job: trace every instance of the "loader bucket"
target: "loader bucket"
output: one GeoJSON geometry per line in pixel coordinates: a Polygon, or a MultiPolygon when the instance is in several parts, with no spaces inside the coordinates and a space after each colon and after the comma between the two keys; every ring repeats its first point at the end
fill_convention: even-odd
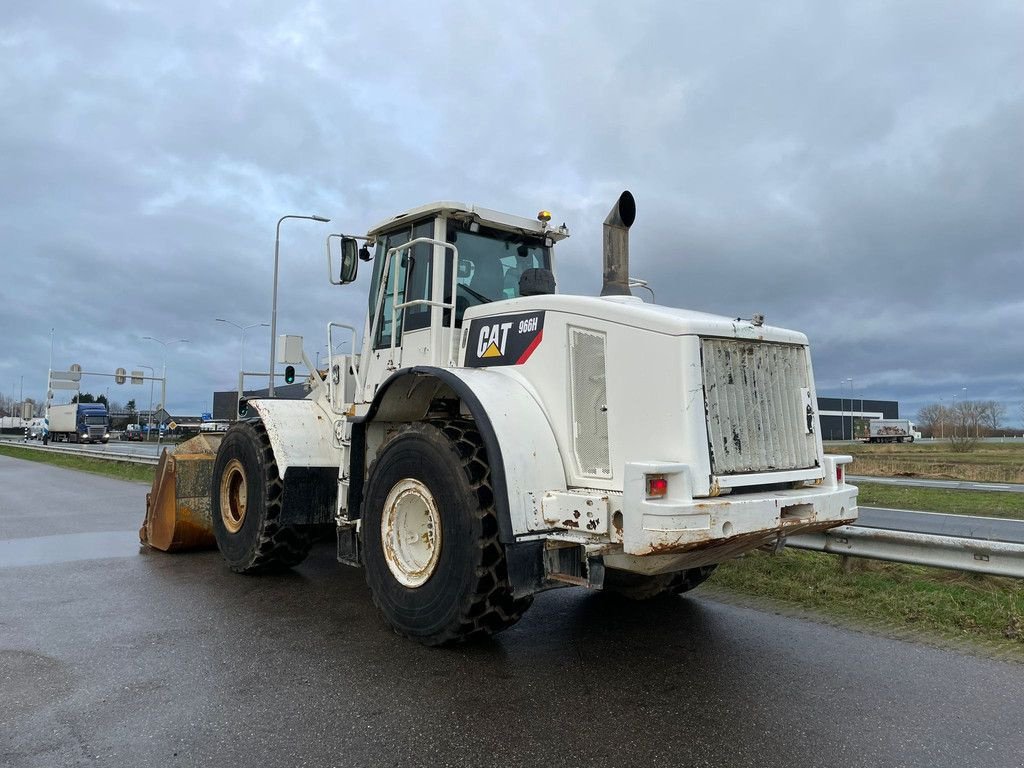
{"type": "Polygon", "coordinates": [[[159,550],[170,552],[212,548],[216,545],[211,522],[211,487],[214,462],[223,434],[198,435],[178,445],[172,453],[165,449],[159,460],[151,492],[147,494],[145,521],[139,532],[141,542],[159,550]]]}

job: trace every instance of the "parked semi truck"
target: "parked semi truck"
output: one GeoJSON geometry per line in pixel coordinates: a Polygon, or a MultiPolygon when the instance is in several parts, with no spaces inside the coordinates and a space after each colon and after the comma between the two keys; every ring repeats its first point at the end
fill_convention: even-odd
{"type": "Polygon", "coordinates": [[[914,424],[908,419],[874,419],[869,422],[869,432],[868,443],[898,442],[896,443],[911,442],[920,437],[920,433],[915,431],[914,424]]]}
{"type": "Polygon", "coordinates": [[[72,403],[66,405],[50,406],[47,411],[44,438],[44,442],[55,441],[90,443],[98,442],[107,443],[109,439],[109,420],[106,406],[101,403],[72,403]]]}
{"type": "MultiPolygon", "coordinates": [[[[691,590],[710,576],[717,564],[759,547],[779,548],[788,535],[825,530],[857,518],[856,489],[844,481],[848,457],[823,454],[808,343],[804,334],[767,325],[757,314],[746,320],[647,304],[629,294],[628,231],[635,218],[635,199],[625,191],[604,223],[604,283],[600,298],[557,294],[554,246],[570,234],[544,211],[535,220],[455,202],[432,203],[389,218],[362,236],[341,236],[340,271],[335,271],[328,237],[328,277],[336,286],[354,283],[360,261],[374,262],[358,354],[333,354],[324,373],[315,370],[298,337],[281,336],[282,364],[307,366],[311,391],[305,400],[251,399],[241,405],[245,416],[223,436],[201,436],[161,459],[141,536],[159,548],[178,549],[214,540],[231,569],[247,574],[297,565],[326,526],[333,530],[340,562],[363,568],[375,605],[396,631],[431,646],[494,633],[516,623],[539,590],[570,585],[614,591],[638,599],[691,590]],[[208,473],[209,496],[195,478],[208,473]]],[[[346,333],[358,349],[355,327],[326,322],[329,350],[346,333]]]]}

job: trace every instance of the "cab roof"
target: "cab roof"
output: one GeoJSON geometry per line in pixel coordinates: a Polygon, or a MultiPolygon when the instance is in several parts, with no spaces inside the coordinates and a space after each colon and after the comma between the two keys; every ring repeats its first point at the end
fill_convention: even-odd
{"type": "Polygon", "coordinates": [[[503,229],[522,232],[540,237],[549,237],[556,241],[569,236],[568,230],[563,226],[555,228],[537,219],[531,219],[497,211],[470,204],[452,201],[437,201],[411,209],[380,222],[368,231],[368,237],[373,238],[392,229],[396,224],[406,220],[413,220],[445,214],[457,219],[473,221],[503,229]]]}

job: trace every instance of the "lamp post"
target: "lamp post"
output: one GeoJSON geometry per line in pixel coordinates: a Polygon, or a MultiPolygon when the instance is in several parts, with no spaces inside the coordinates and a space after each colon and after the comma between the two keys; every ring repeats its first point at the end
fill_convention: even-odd
{"type": "Polygon", "coordinates": [[[850,401],[851,433],[850,437],[852,442],[855,438],[854,405],[854,390],[853,377],[846,378],[850,388],[850,401]]]}
{"type": "Polygon", "coordinates": [[[323,350],[318,350],[317,352],[316,365],[319,370],[320,358],[325,349],[327,352],[327,361],[329,365],[334,352],[336,352],[343,345],[349,342],[349,339],[343,339],[335,345],[333,351],[329,345],[324,345],[323,350]]]}
{"type": "Polygon", "coordinates": [[[236,407],[236,415],[243,395],[243,388],[242,384],[244,369],[244,356],[245,334],[247,330],[256,327],[267,327],[268,323],[255,323],[244,326],[227,319],[219,318],[215,318],[216,321],[231,325],[239,329],[241,334],[240,345],[239,383],[236,407]]]}
{"type": "Polygon", "coordinates": [[[152,426],[153,408],[153,388],[155,376],[155,369],[151,366],[141,364],[137,364],[137,367],[149,369],[151,375],[150,379],[151,383],[150,400],[148,412],[148,418],[147,441],[149,440],[152,426]]]}
{"type": "Polygon", "coordinates": [[[269,397],[274,397],[275,391],[276,345],[276,330],[279,260],[280,227],[284,219],[305,219],[325,223],[330,222],[329,218],[316,215],[295,215],[291,214],[283,216],[278,220],[276,228],[274,264],[271,328],[269,382],[268,393],[269,397]]]}
{"type": "MultiPolygon", "coordinates": [[[[189,339],[182,339],[166,341],[149,336],[145,336],[144,339],[154,341],[161,344],[164,347],[162,369],[162,384],[161,405],[162,409],[166,410],[166,364],[167,348],[170,344],[179,343],[190,343],[189,339]]],[[[158,430],[158,450],[160,441],[160,430],[158,430]]]]}

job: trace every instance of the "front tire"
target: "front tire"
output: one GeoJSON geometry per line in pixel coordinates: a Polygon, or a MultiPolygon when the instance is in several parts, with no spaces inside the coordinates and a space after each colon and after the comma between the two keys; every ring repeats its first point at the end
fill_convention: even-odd
{"type": "Polygon", "coordinates": [[[532,602],[532,597],[515,599],[508,581],[504,548],[498,539],[498,525],[490,479],[490,470],[479,434],[471,422],[457,421],[434,424],[418,423],[405,426],[381,447],[369,474],[361,529],[366,576],[375,604],[395,631],[429,646],[443,645],[491,635],[515,624],[532,602]]]}
{"type": "Polygon", "coordinates": [[[646,575],[610,568],[606,570],[603,589],[631,600],[644,601],[671,595],[678,595],[692,590],[708,579],[717,567],[717,565],[709,565],[677,572],[664,574],[646,575]]]}
{"type": "Polygon", "coordinates": [[[270,442],[262,423],[239,422],[230,428],[220,446],[214,464],[211,492],[211,511],[212,525],[218,548],[231,569],[240,573],[256,573],[282,569],[297,565],[305,559],[312,545],[314,532],[310,526],[285,526],[278,522],[282,509],[283,485],[270,442]]]}

